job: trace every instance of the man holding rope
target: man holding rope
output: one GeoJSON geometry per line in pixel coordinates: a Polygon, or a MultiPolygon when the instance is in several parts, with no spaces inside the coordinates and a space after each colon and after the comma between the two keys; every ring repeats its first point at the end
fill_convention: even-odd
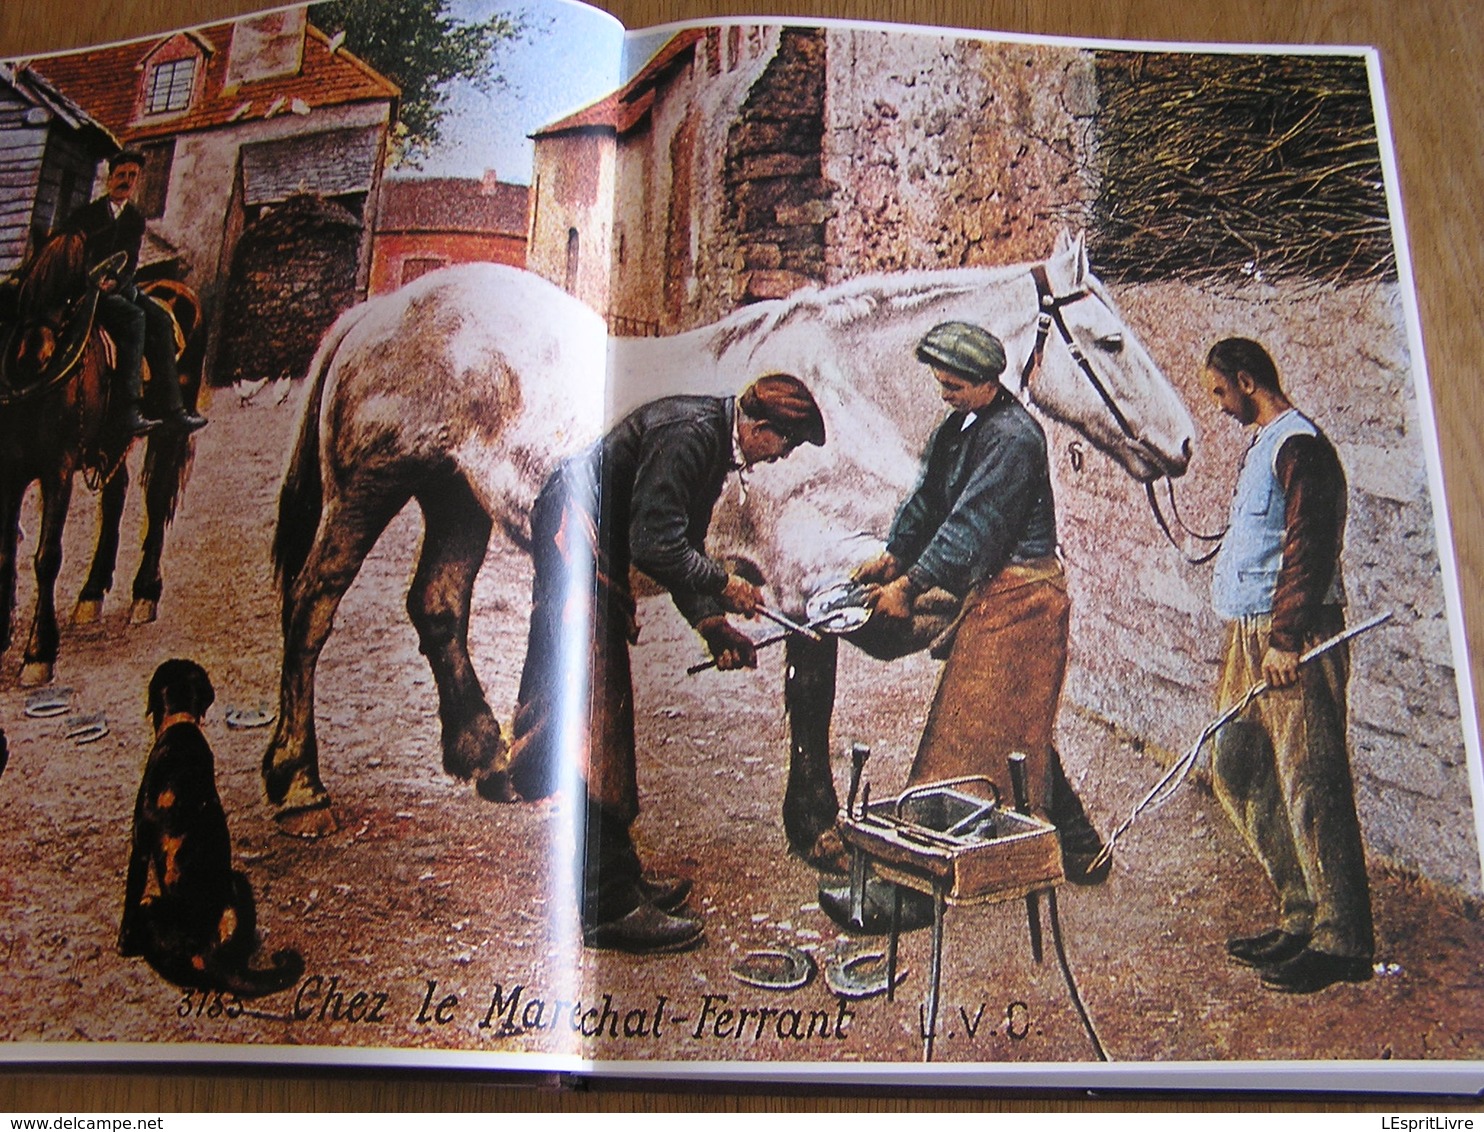
{"type": "Polygon", "coordinates": [[[1371,975],[1374,942],[1368,882],[1346,746],[1347,648],[1342,643],[1300,667],[1303,650],[1343,630],[1344,594],[1339,565],[1346,511],[1346,476],[1333,446],[1315,424],[1296,409],[1281,389],[1275,365],[1263,346],[1244,338],[1227,338],[1211,348],[1206,361],[1207,388],[1222,411],[1256,432],[1238,474],[1227,534],[1216,559],[1212,590],[1213,607],[1229,621],[1217,694],[1221,710],[1240,702],[1254,684],[1266,681],[1267,691],[1217,734],[1212,761],[1213,784],[1219,801],[1261,862],[1276,892],[1280,912],[1275,929],[1227,941],[1229,957],[1261,971],[1263,986],[1284,993],[1309,994],[1339,982],[1365,982],[1371,975]]]}

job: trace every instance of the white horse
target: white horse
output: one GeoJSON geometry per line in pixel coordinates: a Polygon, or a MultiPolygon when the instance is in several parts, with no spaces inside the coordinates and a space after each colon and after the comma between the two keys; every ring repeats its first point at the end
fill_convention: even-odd
{"type": "MultiPolygon", "coordinates": [[[[755,477],[746,504],[725,504],[715,516],[713,550],[737,549],[760,567],[782,609],[799,615],[811,590],[878,551],[894,511],[915,481],[924,444],[943,409],[914,356],[915,343],[934,324],[953,318],[984,325],[1004,341],[1011,364],[1003,380],[1050,416],[1073,427],[1142,482],[1182,475],[1191,456],[1193,424],[1183,404],[1089,269],[1083,242],[1064,238],[1044,264],[869,276],[741,309],[715,324],[670,338],[608,340],[596,314],[537,276],[488,264],[443,270],[346,313],[328,333],[310,372],[312,386],[298,443],[282,491],[275,554],[283,588],[284,658],[278,724],[262,765],[266,787],[284,829],[311,835],[335,828],[317,766],[312,677],[336,607],[388,521],[413,497],[424,511],[426,537],[407,605],[439,690],[445,768],[493,799],[508,797],[505,743],[476,678],[466,647],[470,595],[493,525],[528,547],[528,512],[548,472],[631,406],[679,391],[733,394],[763,372],[792,372],[812,389],[827,421],[829,444],[803,450],[755,477]]],[[[823,719],[794,717],[794,761],[785,813],[790,842],[803,851],[836,814],[828,763],[828,700],[823,719]]],[[[833,648],[822,671],[833,687],[833,648]]]]}

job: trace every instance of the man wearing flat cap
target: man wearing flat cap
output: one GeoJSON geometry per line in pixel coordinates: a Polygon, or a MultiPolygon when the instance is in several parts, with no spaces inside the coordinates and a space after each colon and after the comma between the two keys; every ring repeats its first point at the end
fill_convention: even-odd
{"type": "Polygon", "coordinates": [[[548,479],[532,510],[533,606],[527,653],[513,726],[509,781],[526,798],[545,796],[560,787],[563,764],[577,750],[584,809],[578,816],[578,899],[586,946],[645,953],[681,950],[700,942],[702,921],[683,910],[691,882],[644,874],[630,831],[638,812],[633,694],[629,647],[638,636],[628,570],[636,568],[667,589],[679,610],[704,638],[721,671],[756,666],[752,641],[728,621],[727,613],[753,616],[761,600],[758,588],[707,555],[704,544],[715,505],[729,473],[786,457],[800,444],[825,444],[823,417],[809,390],[793,375],[771,374],[756,379],[738,397],[680,396],[655,400],[632,412],[595,444],[562,464],[548,479]]]}
{"type": "Polygon", "coordinates": [[[934,326],[919,343],[916,357],[928,366],[950,411],[929,442],[918,486],[900,508],[883,554],[857,568],[856,579],[874,586],[875,634],[899,634],[907,643],[897,654],[925,644],[917,619],[934,629],[930,608],[958,605],[957,620],[934,642],[933,655],[946,659],[909,777],[909,786],[967,775],[990,777],[1009,800],[1008,756],[1025,753],[1030,805],[1058,827],[1070,881],[1097,884],[1107,872],[1087,868],[1102,846],[1062,768],[1053,733],[1067,659],[1069,604],[1064,570],[1057,554],[1056,522],[1045,435],[1039,424],[997,380],[1007,364],[1003,344],[984,328],[960,321],[934,326]]]}

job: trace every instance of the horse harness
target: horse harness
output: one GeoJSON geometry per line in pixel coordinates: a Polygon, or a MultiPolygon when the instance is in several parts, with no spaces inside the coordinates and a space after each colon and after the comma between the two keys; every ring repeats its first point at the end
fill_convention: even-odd
{"type": "MultiPolygon", "coordinates": [[[[1020,393],[1025,396],[1031,376],[1041,362],[1051,327],[1055,326],[1071,357],[1102,401],[1123,435],[1138,444],[1139,440],[1122,411],[1074,338],[1063,314],[1063,308],[1085,298],[1097,297],[1086,287],[1061,296],[1054,295],[1044,264],[1036,264],[1029,269],[1037,290],[1037,333],[1035,343],[1022,368],[1020,376],[1020,393]]],[[[1165,478],[1174,520],[1186,534],[1200,541],[1217,543],[1214,549],[1193,558],[1185,552],[1176,538],[1159,505],[1152,482],[1144,482],[1145,494],[1155,521],[1166,538],[1191,565],[1199,565],[1211,560],[1218,552],[1226,530],[1214,535],[1203,534],[1188,527],[1180,517],[1175,502],[1172,482],[1165,478]]]]}
{"type": "MultiPolygon", "coordinates": [[[[63,308],[61,314],[32,324],[17,323],[6,337],[0,363],[0,409],[19,405],[60,387],[72,378],[90,343],[97,324],[97,307],[102,295],[97,287],[91,285],[74,303],[63,308]],[[61,348],[40,379],[28,384],[17,384],[14,379],[14,344],[27,325],[38,325],[51,330],[61,340],[61,348]]],[[[101,445],[84,452],[81,472],[89,491],[99,491],[111,481],[123,467],[130,445],[124,445],[115,455],[101,445]]],[[[110,372],[115,364],[115,346],[110,336],[103,331],[99,346],[104,352],[110,372]]],[[[105,385],[104,396],[111,401],[112,389],[110,382],[105,385]]],[[[177,325],[177,340],[181,334],[177,325]]]]}

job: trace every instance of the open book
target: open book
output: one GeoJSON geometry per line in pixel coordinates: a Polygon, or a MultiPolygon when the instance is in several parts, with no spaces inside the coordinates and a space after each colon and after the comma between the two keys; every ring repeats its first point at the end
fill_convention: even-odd
{"type": "Polygon", "coordinates": [[[425,1066],[768,1080],[1477,1091],[1484,1082],[1484,1010],[1477,997],[1480,757],[1436,441],[1376,57],[1369,50],[1110,44],[856,23],[733,22],[627,31],[601,12],[567,3],[408,5],[303,4],[124,44],[0,64],[0,578],[6,586],[0,823],[13,862],[0,886],[0,1056],[16,1062],[153,1060],[425,1066]]]}

